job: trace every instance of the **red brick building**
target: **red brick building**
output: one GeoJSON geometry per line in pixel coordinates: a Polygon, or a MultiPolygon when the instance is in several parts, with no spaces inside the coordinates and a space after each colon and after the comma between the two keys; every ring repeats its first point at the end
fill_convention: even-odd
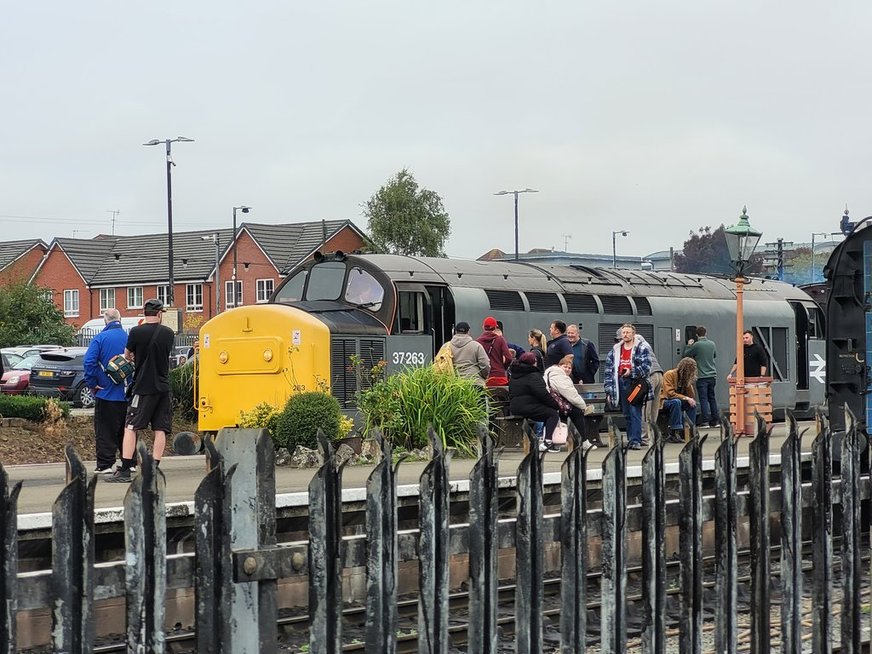
{"type": "Polygon", "coordinates": [[[31,278],[45,255],[48,246],[40,239],[13,241],[0,243],[0,284],[7,284],[18,281],[27,281],[31,278]]]}
{"type": "MultiPolygon", "coordinates": [[[[243,223],[238,227],[235,241],[231,229],[176,232],[173,238],[173,305],[181,309],[184,329],[193,330],[217,313],[229,307],[266,302],[287,273],[318,251],[356,251],[364,245],[366,235],[349,221],[319,221],[304,223],[273,225],[243,223]],[[233,280],[234,250],[236,263],[235,294],[233,280]]],[[[128,236],[99,236],[93,239],[56,238],[38,254],[39,263],[30,276],[33,282],[52,291],[52,298],[69,323],[79,326],[100,315],[107,308],[117,308],[123,317],[141,316],[145,300],[156,297],[169,304],[168,244],[166,234],[128,236]]],[[[4,244],[0,244],[0,265],[4,244]]]]}

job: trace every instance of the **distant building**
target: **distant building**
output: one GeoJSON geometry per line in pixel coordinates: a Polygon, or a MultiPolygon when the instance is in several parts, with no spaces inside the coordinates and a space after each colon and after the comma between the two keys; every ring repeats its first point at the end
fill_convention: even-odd
{"type": "MultiPolygon", "coordinates": [[[[614,258],[609,254],[574,253],[537,248],[524,253],[519,253],[519,261],[555,265],[577,265],[586,267],[607,268],[612,268],[614,263],[619,269],[639,269],[661,271],[667,271],[672,269],[672,252],[668,250],[661,250],[643,257],[619,255],[614,258]]],[[[514,254],[504,252],[498,249],[492,249],[477,259],[481,261],[514,260],[514,254]]]]}

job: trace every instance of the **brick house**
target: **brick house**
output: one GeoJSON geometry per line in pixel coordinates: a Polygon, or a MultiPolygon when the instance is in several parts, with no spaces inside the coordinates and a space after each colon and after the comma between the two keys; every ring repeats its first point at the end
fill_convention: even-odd
{"type": "MultiPolygon", "coordinates": [[[[182,310],[184,329],[193,331],[219,311],[237,306],[266,302],[288,272],[318,251],[359,250],[365,242],[365,234],[347,219],[278,225],[243,223],[238,226],[234,248],[232,229],[205,230],[173,233],[174,305],[182,310]],[[234,250],[236,262],[236,286],[239,298],[234,298],[233,270],[234,250]],[[216,259],[218,263],[217,286],[215,274],[216,259]]],[[[38,285],[52,290],[52,299],[63,312],[68,323],[79,326],[111,307],[117,308],[123,317],[141,316],[144,301],[154,296],[169,304],[167,252],[168,246],[166,234],[129,236],[99,236],[93,239],[55,238],[47,248],[31,280],[38,285]]]]}
{"type": "Polygon", "coordinates": [[[26,281],[30,279],[44,257],[48,247],[41,239],[0,242],[0,284],[7,284],[17,281],[26,281]]]}

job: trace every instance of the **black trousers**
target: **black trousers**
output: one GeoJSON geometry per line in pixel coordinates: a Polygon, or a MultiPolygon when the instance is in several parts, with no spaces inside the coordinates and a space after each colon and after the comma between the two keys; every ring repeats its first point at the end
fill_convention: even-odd
{"type": "Polygon", "coordinates": [[[94,424],[96,439],[96,452],[97,468],[111,467],[116,462],[116,451],[121,451],[125,420],[127,412],[127,401],[112,401],[95,398],[94,424]]]}

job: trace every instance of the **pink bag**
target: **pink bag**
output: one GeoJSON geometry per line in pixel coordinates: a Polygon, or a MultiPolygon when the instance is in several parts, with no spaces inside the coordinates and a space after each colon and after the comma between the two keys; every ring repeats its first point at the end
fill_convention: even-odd
{"type": "Polygon", "coordinates": [[[557,426],[554,431],[552,435],[552,443],[554,444],[561,445],[566,443],[568,438],[568,424],[562,421],[559,421],[557,426]]]}

